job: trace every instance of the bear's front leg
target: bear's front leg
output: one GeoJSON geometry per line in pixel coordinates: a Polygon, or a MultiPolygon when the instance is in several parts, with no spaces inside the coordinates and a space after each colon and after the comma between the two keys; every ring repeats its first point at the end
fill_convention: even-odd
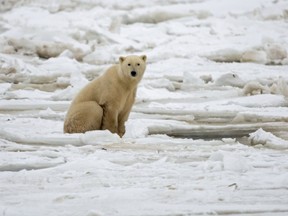
{"type": "Polygon", "coordinates": [[[132,91],[133,92],[129,94],[127,98],[126,103],[123,109],[119,114],[118,119],[118,134],[121,138],[125,133],[126,131],[125,127],[125,123],[127,120],[131,111],[132,107],[133,106],[136,94],[136,89],[132,91]]]}
{"type": "Polygon", "coordinates": [[[103,112],[102,126],[102,130],[108,130],[112,133],[117,133],[118,131],[118,115],[117,111],[114,111],[116,110],[110,107],[112,106],[104,106],[103,108],[104,114],[103,112]]]}
{"type": "Polygon", "coordinates": [[[132,108],[128,109],[130,108],[126,109],[125,108],[124,112],[120,113],[118,117],[118,134],[121,138],[125,133],[126,131],[125,127],[125,123],[127,120],[129,116],[130,110],[132,108]]]}
{"type": "Polygon", "coordinates": [[[123,124],[119,124],[118,131],[118,135],[121,137],[123,137],[124,133],[125,135],[126,130],[125,129],[125,125],[123,124]]]}

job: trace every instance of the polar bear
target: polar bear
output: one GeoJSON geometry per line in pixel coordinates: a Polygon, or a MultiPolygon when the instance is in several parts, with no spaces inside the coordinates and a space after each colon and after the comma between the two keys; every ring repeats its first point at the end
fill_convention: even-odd
{"type": "Polygon", "coordinates": [[[113,133],[117,133],[121,138],[125,133],[125,123],[128,117],[135,99],[138,84],[142,78],[146,68],[146,55],[138,56],[133,55],[119,58],[119,63],[112,66],[102,75],[89,83],[78,93],[72,102],[66,116],[64,124],[64,133],[83,133],[92,130],[105,130],[107,129],[113,133]]]}

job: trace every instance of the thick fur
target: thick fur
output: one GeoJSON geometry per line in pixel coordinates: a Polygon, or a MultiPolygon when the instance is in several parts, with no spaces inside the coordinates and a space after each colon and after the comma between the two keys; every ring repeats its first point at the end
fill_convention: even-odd
{"type": "Polygon", "coordinates": [[[83,133],[92,130],[103,130],[107,129],[113,133],[117,133],[121,138],[125,133],[125,123],[129,116],[133,103],[134,103],[138,84],[142,78],[146,68],[146,56],[135,56],[119,57],[119,64],[111,66],[103,75],[87,84],[78,94],[72,102],[66,116],[64,124],[64,133],[83,133]]]}

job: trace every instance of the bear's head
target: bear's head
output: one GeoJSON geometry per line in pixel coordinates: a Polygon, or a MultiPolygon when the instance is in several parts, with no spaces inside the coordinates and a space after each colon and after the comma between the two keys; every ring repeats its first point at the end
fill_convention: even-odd
{"type": "Polygon", "coordinates": [[[120,57],[119,60],[121,70],[122,74],[125,78],[125,79],[132,80],[137,83],[141,80],[145,71],[146,67],[146,55],[139,56],[133,55],[129,55],[131,56],[124,57],[120,57]]]}

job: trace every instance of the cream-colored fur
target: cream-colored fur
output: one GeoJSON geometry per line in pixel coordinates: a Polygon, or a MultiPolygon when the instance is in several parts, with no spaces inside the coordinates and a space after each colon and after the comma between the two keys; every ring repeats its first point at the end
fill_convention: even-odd
{"type": "Polygon", "coordinates": [[[146,67],[146,56],[135,56],[119,57],[119,64],[111,66],[103,75],[87,84],[77,95],[70,106],[64,124],[64,133],[83,133],[92,130],[103,130],[107,129],[113,133],[117,133],[121,138],[125,132],[125,123],[128,118],[130,112],[135,99],[138,84],[142,78],[146,67]]]}

